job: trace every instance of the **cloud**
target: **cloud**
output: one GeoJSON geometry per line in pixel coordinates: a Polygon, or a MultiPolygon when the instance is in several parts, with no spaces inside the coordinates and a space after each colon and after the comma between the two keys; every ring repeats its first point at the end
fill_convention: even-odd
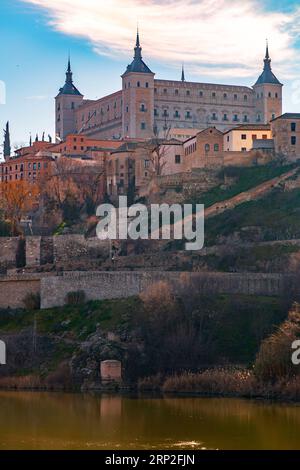
{"type": "Polygon", "coordinates": [[[99,54],[127,58],[132,50],[136,25],[139,21],[144,56],[149,64],[154,60],[169,66],[179,65],[184,61],[187,69],[193,74],[219,78],[232,77],[253,77],[257,75],[264,51],[265,39],[269,37],[271,54],[273,58],[275,72],[281,78],[299,75],[300,66],[294,42],[300,30],[300,9],[293,12],[267,11],[263,1],[255,0],[79,0],[21,0],[42,8],[47,13],[49,24],[55,29],[66,34],[84,38],[90,42],[94,50],[99,54]]]}
{"type": "Polygon", "coordinates": [[[32,95],[34,96],[29,96],[25,97],[26,100],[37,101],[41,101],[45,100],[49,98],[48,95],[32,95]]]}

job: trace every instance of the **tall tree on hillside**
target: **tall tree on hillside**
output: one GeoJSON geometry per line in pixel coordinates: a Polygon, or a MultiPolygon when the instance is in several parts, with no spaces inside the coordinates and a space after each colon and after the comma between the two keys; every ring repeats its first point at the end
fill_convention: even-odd
{"type": "Polygon", "coordinates": [[[11,155],[11,150],[10,137],[9,122],[7,122],[6,127],[6,128],[4,131],[4,142],[3,146],[4,150],[3,153],[5,160],[9,159],[11,155]]]}

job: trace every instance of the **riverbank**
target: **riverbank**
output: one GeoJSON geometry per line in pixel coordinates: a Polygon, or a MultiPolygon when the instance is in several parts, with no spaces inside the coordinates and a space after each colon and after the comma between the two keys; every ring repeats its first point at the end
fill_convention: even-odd
{"type": "Polygon", "coordinates": [[[153,392],[168,395],[179,396],[237,398],[258,399],[300,402],[300,377],[296,377],[290,378],[286,377],[274,382],[264,382],[258,379],[252,371],[244,370],[232,370],[221,369],[217,370],[209,370],[199,373],[191,373],[187,372],[167,377],[157,376],[145,378],[140,380],[138,386],[139,391],[145,393],[153,392]]]}
{"type": "Polygon", "coordinates": [[[33,392],[95,393],[116,396],[129,395],[133,397],[143,396],[160,397],[172,397],[231,398],[258,399],[285,402],[300,402],[300,377],[284,378],[275,382],[264,382],[259,380],[252,371],[237,369],[212,369],[197,373],[185,372],[181,374],[163,377],[161,374],[141,379],[135,384],[124,384],[111,383],[107,384],[95,383],[83,388],[65,386],[54,381],[44,381],[39,377],[34,376],[16,377],[0,378],[0,391],[33,392]]]}

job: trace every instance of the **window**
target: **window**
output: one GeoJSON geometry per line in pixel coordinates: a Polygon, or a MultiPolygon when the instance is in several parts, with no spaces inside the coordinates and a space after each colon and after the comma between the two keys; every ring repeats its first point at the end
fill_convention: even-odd
{"type": "Polygon", "coordinates": [[[214,144],[214,150],[215,152],[219,152],[219,144],[214,144]]]}
{"type": "Polygon", "coordinates": [[[149,89],[149,83],[147,81],[145,85],[147,89],[148,87],[149,89]]]}
{"type": "Polygon", "coordinates": [[[241,137],[242,140],[247,140],[247,135],[246,134],[242,134],[241,137]]]}
{"type": "Polygon", "coordinates": [[[154,110],[154,116],[158,116],[158,111],[156,107],[154,110]]]}
{"type": "Polygon", "coordinates": [[[145,104],[141,104],[140,111],[142,112],[146,112],[145,104]]]}
{"type": "Polygon", "coordinates": [[[248,150],[244,147],[242,147],[241,151],[244,152],[246,152],[248,150]]]}
{"type": "Polygon", "coordinates": [[[227,97],[227,93],[224,93],[223,97],[226,101],[227,97]]]}
{"type": "Polygon", "coordinates": [[[188,96],[190,96],[190,91],[188,89],[186,92],[187,97],[188,96]]]}
{"type": "Polygon", "coordinates": [[[181,162],[181,156],[179,155],[175,155],[175,164],[180,164],[181,162]]]}
{"type": "Polygon", "coordinates": [[[167,89],[164,89],[163,92],[165,94],[167,94],[167,89]]]}
{"type": "Polygon", "coordinates": [[[270,93],[269,91],[268,96],[270,99],[272,95],[271,96],[271,92],[270,93]]]}
{"type": "Polygon", "coordinates": [[[236,93],[234,96],[234,100],[237,101],[238,97],[236,93]]]}
{"type": "Polygon", "coordinates": [[[244,101],[247,101],[248,100],[248,96],[246,95],[244,95],[244,101]]]}
{"type": "Polygon", "coordinates": [[[217,120],[217,116],[216,113],[213,113],[212,116],[212,120],[215,121],[217,120]]]}
{"type": "Polygon", "coordinates": [[[166,117],[168,117],[168,111],[166,110],[163,111],[163,116],[166,117]]]}
{"type": "Polygon", "coordinates": [[[296,123],[291,123],[291,132],[296,132],[296,123]]]}
{"type": "Polygon", "coordinates": [[[262,139],[265,140],[267,140],[268,136],[264,134],[263,136],[262,134],[262,139]]]}
{"type": "Polygon", "coordinates": [[[227,142],[231,141],[230,140],[230,136],[228,134],[227,138],[227,142]]]}
{"type": "Polygon", "coordinates": [[[274,120],[276,116],[275,115],[273,112],[272,116],[272,120],[274,120]]]}
{"type": "Polygon", "coordinates": [[[143,122],[141,124],[141,130],[145,130],[146,128],[146,124],[147,123],[143,122]]]}
{"type": "Polygon", "coordinates": [[[146,169],[150,168],[150,160],[144,160],[144,168],[146,169]]]}
{"type": "Polygon", "coordinates": [[[186,114],[186,118],[188,119],[192,118],[191,117],[190,111],[187,111],[186,114]]]}
{"type": "Polygon", "coordinates": [[[228,119],[228,117],[226,113],[223,115],[223,121],[227,121],[228,119]]]}
{"type": "Polygon", "coordinates": [[[297,142],[296,136],[292,136],[291,139],[291,145],[295,146],[297,142]]]}
{"type": "Polygon", "coordinates": [[[238,116],[236,113],[233,118],[234,123],[235,122],[238,122],[239,118],[238,120],[238,116]]]}
{"type": "Polygon", "coordinates": [[[257,122],[261,122],[261,116],[259,113],[257,116],[257,122]]]}
{"type": "Polygon", "coordinates": [[[179,112],[177,109],[174,114],[175,119],[176,118],[179,118],[180,117],[179,112]]]}
{"type": "Polygon", "coordinates": [[[71,104],[71,109],[74,110],[75,108],[75,104],[73,101],[71,104]]]}
{"type": "Polygon", "coordinates": [[[248,121],[248,116],[246,115],[244,115],[244,117],[243,121],[247,123],[248,121]]]}
{"type": "Polygon", "coordinates": [[[275,96],[275,98],[278,98],[278,93],[276,91],[275,96]]]}
{"type": "Polygon", "coordinates": [[[138,80],[137,85],[137,87],[140,87],[140,82],[138,80]]]}
{"type": "Polygon", "coordinates": [[[200,91],[199,93],[200,97],[203,97],[203,91],[200,91]]]}
{"type": "Polygon", "coordinates": [[[126,113],[130,112],[129,111],[129,107],[127,105],[126,107],[126,113]]]}
{"type": "Polygon", "coordinates": [[[177,88],[175,91],[175,95],[178,95],[179,94],[179,90],[177,88]]]}
{"type": "Polygon", "coordinates": [[[209,144],[205,144],[205,152],[209,152],[210,150],[210,145],[209,144]]]}
{"type": "Polygon", "coordinates": [[[257,135],[253,134],[255,135],[252,135],[252,139],[253,141],[257,140],[257,135]]]}
{"type": "Polygon", "coordinates": [[[213,99],[214,98],[216,98],[216,93],[214,91],[212,94],[213,99]]]}

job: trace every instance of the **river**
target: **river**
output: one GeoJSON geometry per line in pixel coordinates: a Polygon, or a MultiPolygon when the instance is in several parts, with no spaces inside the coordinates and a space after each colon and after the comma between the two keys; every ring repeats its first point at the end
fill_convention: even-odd
{"type": "Polygon", "coordinates": [[[0,449],[35,449],[39,450],[58,449],[116,449],[120,450],[155,449],[163,450],[198,449],[255,449],[260,450],[283,449],[300,449],[300,406],[292,404],[283,404],[235,399],[207,398],[135,398],[116,396],[100,396],[88,394],[13,392],[0,392],[0,449]]]}

